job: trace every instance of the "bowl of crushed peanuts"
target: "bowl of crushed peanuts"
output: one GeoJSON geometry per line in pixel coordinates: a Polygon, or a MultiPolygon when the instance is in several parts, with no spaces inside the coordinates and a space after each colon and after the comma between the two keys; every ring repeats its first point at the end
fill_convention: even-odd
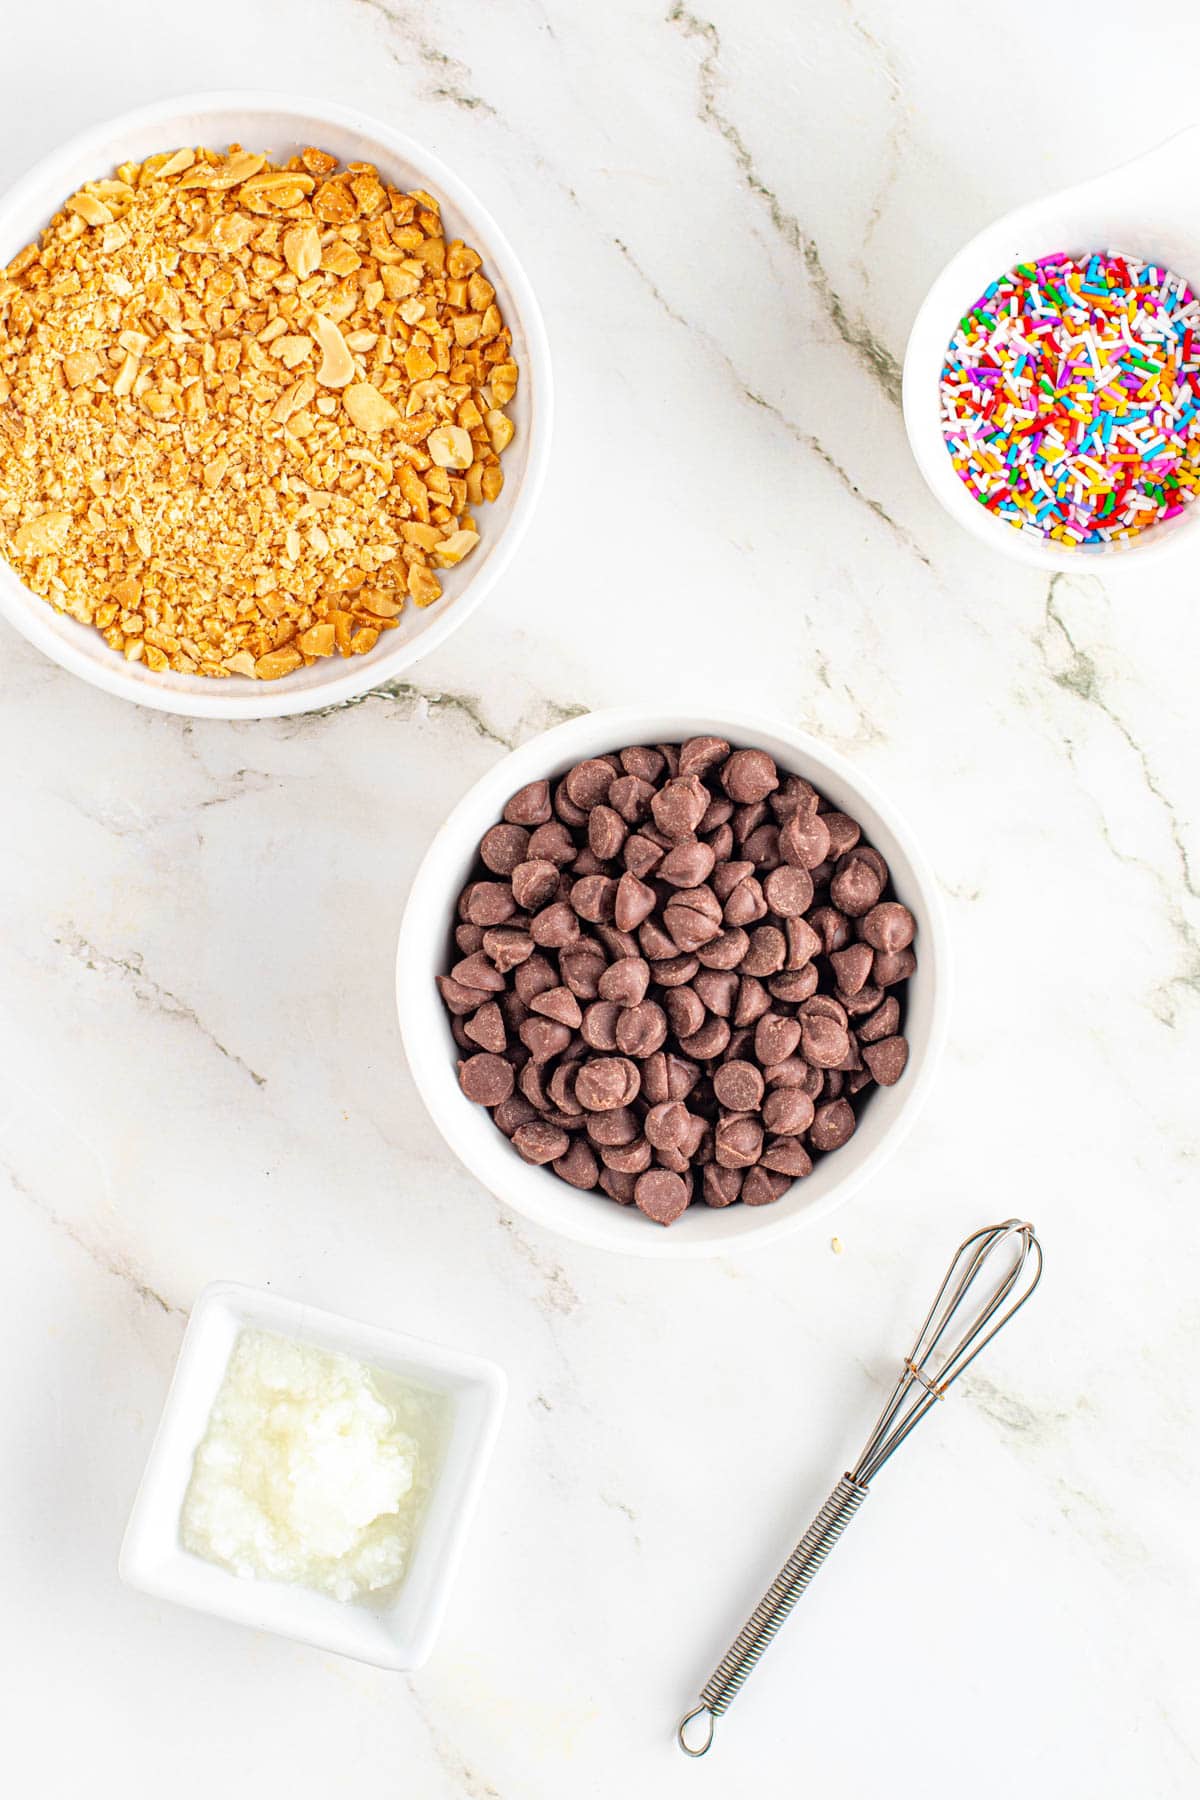
{"type": "Polygon", "coordinates": [[[404,135],[342,106],[232,93],[158,103],[91,130],[46,159],[0,199],[0,611],[34,646],[101,689],[161,710],[227,719],[277,716],[333,706],[393,679],[462,624],[504,572],[531,517],[547,466],[553,397],[546,328],[528,279],[497,225],[457,176],[404,135]]]}

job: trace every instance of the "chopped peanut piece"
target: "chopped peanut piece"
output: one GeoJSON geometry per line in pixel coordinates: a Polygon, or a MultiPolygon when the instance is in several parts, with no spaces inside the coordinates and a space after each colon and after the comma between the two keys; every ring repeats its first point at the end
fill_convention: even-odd
{"type": "Polygon", "coordinates": [[[303,282],[315,272],[321,263],[321,250],[319,234],[313,224],[305,224],[294,227],[285,234],[282,247],[286,265],[303,282]]]}
{"type": "Polygon", "coordinates": [[[154,179],[164,181],[177,175],[181,175],[194,165],[196,158],[194,151],[185,148],[178,151],[161,162],[156,158],[150,158],[143,166],[143,176],[149,175],[154,179]]]}
{"type": "Polygon", "coordinates": [[[479,542],[479,534],[470,530],[460,530],[452,533],[440,542],[435,551],[435,556],[440,566],[453,566],[460,562],[479,542]]]}
{"type": "Polygon", "coordinates": [[[480,266],[480,258],[477,252],[456,239],[449,247],[447,260],[448,272],[453,277],[459,278],[468,276],[480,266]]]}
{"type": "Polygon", "coordinates": [[[427,525],[430,519],[429,495],[426,486],[411,467],[405,465],[400,469],[399,486],[402,494],[412,510],[421,522],[427,525]]]}
{"type": "Polygon", "coordinates": [[[411,381],[422,381],[434,375],[437,371],[437,364],[426,348],[413,344],[406,351],[404,357],[405,367],[411,381]]]}
{"type": "Polygon", "coordinates": [[[486,416],[486,427],[492,448],[498,455],[511,443],[514,433],[514,427],[510,418],[498,409],[492,409],[486,416]]]}
{"type": "Polygon", "coordinates": [[[92,381],[99,374],[101,365],[98,356],[91,350],[67,355],[63,360],[63,368],[66,379],[72,389],[92,381]]]}
{"type": "Polygon", "coordinates": [[[132,353],[127,353],[113,386],[114,397],[123,397],[129,394],[132,390],[140,368],[140,359],[132,353]]]}
{"type": "Polygon", "coordinates": [[[501,491],[500,455],[514,435],[504,409],[518,385],[510,338],[477,250],[445,239],[437,202],[425,192],[401,193],[370,167],[309,147],[282,166],[236,144],[223,153],[189,146],[121,165],[112,179],[89,181],[70,197],[39,239],[0,268],[0,552],[49,605],[96,628],[114,652],[151,670],[277,681],[321,657],[369,655],[411,601],[424,608],[441,598],[439,572],[459,565],[481,541],[471,510],[501,491]]]}
{"type": "Polygon", "coordinates": [[[380,619],[389,619],[397,617],[402,610],[403,598],[390,594],[384,594],[378,591],[364,591],[360,597],[360,606],[373,617],[380,619]]]}
{"type": "Polygon", "coordinates": [[[315,379],[322,385],[331,388],[345,387],[353,378],[356,372],[353,357],[337,324],[319,312],[312,320],[313,335],[324,355],[315,379]]]}
{"type": "Polygon", "coordinates": [[[289,645],[260,657],[255,664],[255,676],[261,680],[275,680],[303,665],[303,659],[300,651],[289,645]]]}
{"type": "Polygon", "coordinates": [[[332,655],[334,651],[334,625],[330,622],[324,621],[314,625],[297,639],[300,650],[306,655],[315,657],[332,655]]]}
{"type": "Polygon", "coordinates": [[[472,442],[468,432],[457,425],[446,425],[438,428],[431,432],[427,441],[428,451],[434,463],[440,468],[464,469],[470,466],[474,455],[472,442]]]}
{"type": "Polygon", "coordinates": [[[312,203],[314,214],[324,222],[335,225],[348,224],[355,216],[357,208],[352,194],[347,184],[341,180],[327,180],[316,193],[312,203]]]}
{"type": "Polygon", "coordinates": [[[271,354],[280,360],[287,369],[292,369],[313,356],[313,340],[307,336],[291,335],[284,335],[275,337],[271,345],[271,354]]]}
{"type": "Polygon", "coordinates": [[[360,214],[365,217],[372,217],[387,205],[387,193],[372,170],[352,176],[349,184],[357,202],[360,214]]]}
{"type": "Polygon", "coordinates": [[[468,297],[471,308],[480,313],[484,312],[495,298],[495,289],[483,276],[476,272],[471,275],[468,284],[468,297]]]}
{"type": "Polygon", "coordinates": [[[68,210],[78,215],[90,226],[113,223],[114,215],[108,206],[95,196],[81,191],[67,202],[68,210]]]}
{"type": "Polygon", "coordinates": [[[314,176],[323,177],[329,175],[337,166],[337,158],[314,147],[309,147],[302,152],[301,160],[305,169],[314,176]]]}
{"type": "Polygon", "coordinates": [[[266,157],[252,153],[241,152],[232,156],[226,165],[211,170],[207,185],[213,189],[231,188],[248,181],[266,166],[266,157]]]}
{"type": "Polygon", "coordinates": [[[361,382],[347,388],[343,396],[343,404],[353,423],[361,430],[369,435],[376,435],[400,420],[400,413],[371,383],[361,382]]]}
{"type": "Polygon", "coordinates": [[[336,647],[343,657],[348,657],[351,652],[351,633],[354,621],[349,613],[339,609],[334,615],[333,621],[334,625],[336,647]]]}
{"type": "Polygon", "coordinates": [[[428,568],[419,563],[414,563],[409,567],[408,578],[409,591],[415,603],[420,607],[425,607],[440,597],[442,590],[436,578],[428,568]]]}
{"type": "Polygon", "coordinates": [[[313,398],[316,390],[313,378],[307,375],[300,378],[283,393],[276,403],[271,416],[277,423],[285,424],[313,398]]]}
{"type": "Polygon", "coordinates": [[[518,378],[517,364],[507,361],[496,364],[492,369],[491,380],[492,393],[497,407],[503,407],[510,403],[516,393],[518,378]]]}
{"type": "Polygon", "coordinates": [[[46,512],[19,528],[13,537],[13,546],[16,553],[21,556],[43,555],[61,550],[64,546],[72,523],[71,515],[64,512],[46,512]]]}
{"type": "Polygon", "coordinates": [[[341,277],[351,274],[361,266],[361,259],[351,247],[343,242],[338,242],[322,253],[321,266],[323,271],[341,277]]]}

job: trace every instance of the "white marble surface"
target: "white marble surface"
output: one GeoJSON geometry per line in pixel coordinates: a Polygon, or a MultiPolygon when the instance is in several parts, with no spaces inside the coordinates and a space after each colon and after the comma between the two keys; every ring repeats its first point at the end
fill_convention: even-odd
{"type": "Polygon", "coordinates": [[[1172,123],[1200,49],[1200,14],[1179,0],[1143,12],[1097,0],[1087,19],[1023,0],[975,19],[950,0],[900,10],[872,0],[571,4],[569,0],[210,0],[202,7],[48,1],[7,12],[0,84],[0,179],[7,181],[73,129],[172,90],[239,83],[323,92],[391,117],[454,164],[507,225],[541,291],[557,356],[562,417],[551,483],[519,564],[480,617],[404,686],[325,716],[241,727],[154,716],[101,697],[0,633],[0,1120],[4,1772],[14,1793],[450,1800],[787,1794],[1180,1797],[1197,1790],[1197,1019],[1200,988],[1195,565],[1053,583],[978,549],[941,517],[908,458],[895,396],[905,333],[925,285],[954,246],[1009,204],[1146,145],[1172,123]],[[424,1116],[400,1057],[390,989],[394,929],[407,880],[439,816],[502,749],[569,710],[719,684],[721,694],[800,721],[855,757],[909,812],[944,882],[960,969],[953,1039],[935,1100],[898,1161],[836,1223],[756,1260],[680,1267],[617,1262],[522,1228],[460,1170],[424,1116]],[[487,1495],[435,1657],[407,1680],[151,1602],[118,1586],[114,1557],[191,1301],[209,1278],[234,1277],[493,1355],[509,1370],[512,1400],[487,1495]],[[863,1434],[933,1279],[963,1231],[1018,1209],[1037,1219],[1049,1266],[1038,1302],[901,1456],[700,1765],[677,1756],[670,1728],[742,1612],[863,1434]],[[1175,70],[1166,123],[1145,102],[1175,70]],[[1126,65],[1147,77],[1108,104],[1126,65]]]}

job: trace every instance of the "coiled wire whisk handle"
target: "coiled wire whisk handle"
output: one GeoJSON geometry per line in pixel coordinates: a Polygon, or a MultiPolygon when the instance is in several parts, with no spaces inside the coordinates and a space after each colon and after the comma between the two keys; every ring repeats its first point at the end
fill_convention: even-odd
{"type": "Polygon", "coordinates": [[[711,1747],[715,1722],[726,1710],[870,1491],[847,1474],[842,1477],[828,1497],[703,1687],[699,1704],[684,1716],[677,1729],[677,1742],[687,1754],[699,1758],[711,1747]],[[688,1726],[707,1714],[707,1732],[702,1742],[690,1743],[687,1736],[688,1726]]]}

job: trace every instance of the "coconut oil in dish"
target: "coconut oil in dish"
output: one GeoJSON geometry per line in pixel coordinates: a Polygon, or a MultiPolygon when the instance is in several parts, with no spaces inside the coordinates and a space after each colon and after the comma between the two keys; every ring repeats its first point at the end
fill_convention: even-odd
{"type": "Polygon", "coordinates": [[[244,1577],[295,1583],[350,1603],[385,1594],[399,1584],[407,1570],[437,1465],[447,1403],[442,1395],[334,1352],[275,1334],[243,1328],[237,1339],[195,1458],[180,1522],[183,1547],[244,1577]]]}

